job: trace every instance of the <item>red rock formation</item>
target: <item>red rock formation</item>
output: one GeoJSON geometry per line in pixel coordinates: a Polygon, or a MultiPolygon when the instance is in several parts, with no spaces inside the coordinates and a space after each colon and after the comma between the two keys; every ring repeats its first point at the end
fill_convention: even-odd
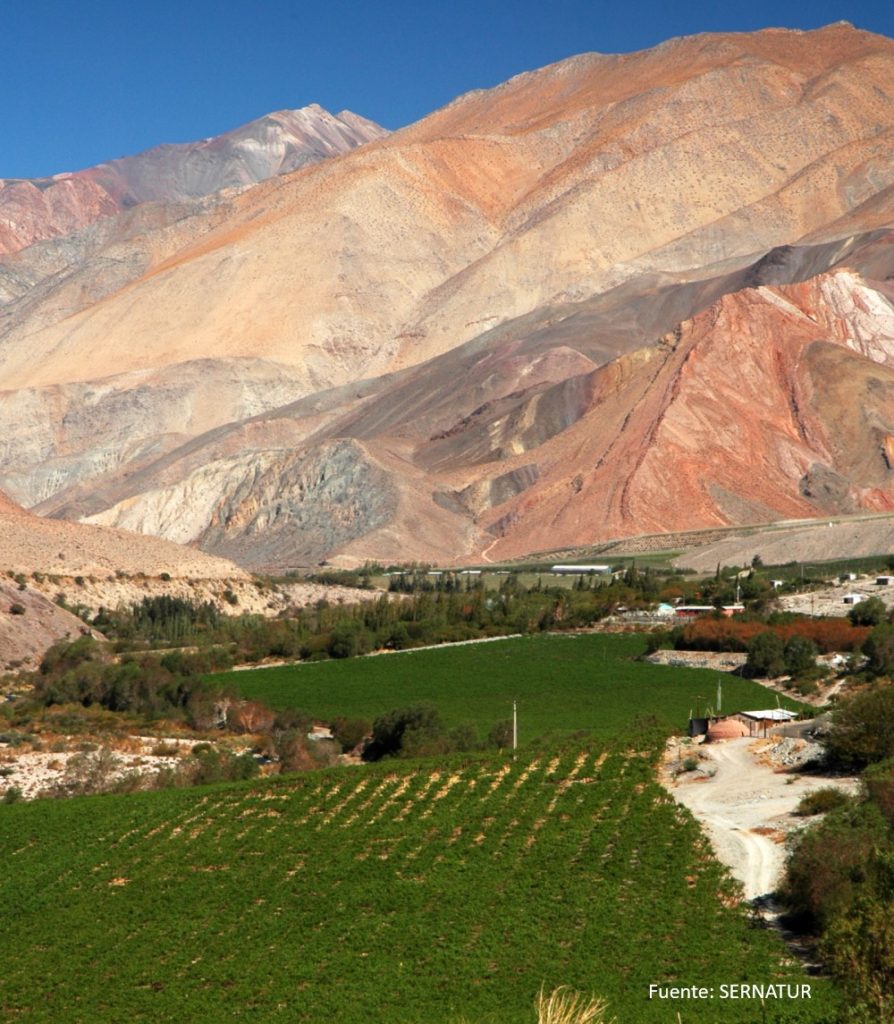
{"type": "Polygon", "coordinates": [[[885,457],[887,438],[894,430],[894,309],[850,271],[842,271],[790,286],[767,286],[726,295],[656,345],[594,372],[589,381],[593,396],[587,410],[574,425],[545,444],[535,457],[542,476],[528,492],[487,517],[498,539],[490,551],[494,557],[633,534],[800,517],[865,508],[894,510],[894,476],[885,457]],[[873,335],[860,329],[854,312],[869,304],[879,304],[873,335]]]}

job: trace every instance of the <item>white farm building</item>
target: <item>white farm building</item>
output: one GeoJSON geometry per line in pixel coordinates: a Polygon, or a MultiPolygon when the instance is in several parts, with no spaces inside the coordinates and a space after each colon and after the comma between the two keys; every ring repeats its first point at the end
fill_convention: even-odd
{"type": "Polygon", "coordinates": [[[558,575],[567,574],[608,574],[613,571],[609,565],[586,564],[582,565],[562,564],[552,566],[550,571],[554,574],[558,575]]]}

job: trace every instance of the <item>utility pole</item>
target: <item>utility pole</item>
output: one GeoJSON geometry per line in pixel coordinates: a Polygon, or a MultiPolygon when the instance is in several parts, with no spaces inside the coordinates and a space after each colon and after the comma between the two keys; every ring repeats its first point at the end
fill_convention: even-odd
{"type": "Polygon", "coordinates": [[[513,758],[515,758],[515,754],[517,747],[517,703],[514,699],[513,704],[513,733],[512,740],[513,758]]]}

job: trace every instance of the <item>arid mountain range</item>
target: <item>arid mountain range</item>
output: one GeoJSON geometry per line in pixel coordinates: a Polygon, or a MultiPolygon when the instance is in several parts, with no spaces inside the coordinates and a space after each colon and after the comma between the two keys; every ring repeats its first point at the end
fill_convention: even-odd
{"type": "MultiPolygon", "coordinates": [[[[36,514],[134,530],[189,544],[253,568],[286,568],[324,560],[488,560],[636,534],[894,508],[894,42],[840,23],[817,31],[692,36],[627,56],[582,55],[463,97],[408,128],[306,167],[253,184],[195,198],[157,196],[65,234],[30,226],[38,241],[0,259],[0,487],[36,514]]],[[[214,142],[202,149],[202,181],[213,181],[214,142]]]]}

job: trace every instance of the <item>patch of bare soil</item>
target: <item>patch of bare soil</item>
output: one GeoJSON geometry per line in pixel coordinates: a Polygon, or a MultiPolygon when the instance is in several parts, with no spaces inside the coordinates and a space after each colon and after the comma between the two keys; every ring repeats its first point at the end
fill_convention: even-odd
{"type": "Polygon", "coordinates": [[[16,787],[22,799],[31,799],[54,792],[93,772],[103,771],[105,780],[112,783],[132,774],[143,776],[154,775],[163,770],[176,768],[198,740],[143,738],[132,737],[120,742],[99,746],[75,742],[52,744],[66,749],[38,750],[21,748],[4,743],[0,747],[0,791],[16,787]]]}
{"type": "Polygon", "coordinates": [[[648,656],[647,660],[652,663],[665,665],[706,668],[717,671],[732,672],[744,665],[747,659],[747,654],[734,652],[659,650],[648,656]]]}
{"type": "Polygon", "coordinates": [[[779,603],[784,610],[810,615],[823,616],[846,616],[853,606],[844,602],[845,595],[858,595],[862,598],[877,597],[883,601],[889,609],[894,608],[894,585],[881,586],[876,583],[876,575],[859,575],[854,581],[828,585],[800,593],[780,596],[779,603]]]}

